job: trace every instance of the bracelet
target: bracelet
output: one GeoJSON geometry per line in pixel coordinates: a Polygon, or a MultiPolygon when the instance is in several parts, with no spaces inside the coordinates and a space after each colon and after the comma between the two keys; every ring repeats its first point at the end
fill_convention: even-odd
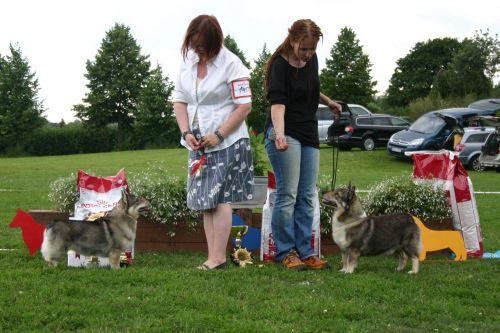
{"type": "Polygon", "coordinates": [[[193,133],[189,130],[182,132],[182,137],[185,141],[186,140],[186,136],[189,134],[191,134],[193,133]]]}
{"type": "Polygon", "coordinates": [[[222,135],[219,130],[217,130],[213,133],[218,137],[219,141],[219,143],[223,142],[225,138],[222,135]]]}

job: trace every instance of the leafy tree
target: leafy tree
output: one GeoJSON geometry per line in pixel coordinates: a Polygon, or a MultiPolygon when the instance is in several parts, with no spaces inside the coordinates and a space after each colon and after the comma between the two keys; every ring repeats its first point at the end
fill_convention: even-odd
{"type": "Polygon", "coordinates": [[[268,110],[269,110],[270,106],[266,98],[264,83],[265,81],[265,67],[267,62],[271,55],[271,54],[267,49],[265,43],[263,48],[257,59],[255,61],[255,65],[251,73],[250,83],[252,94],[252,110],[247,119],[249,126],[258,131],[263,131],[268,110]]]}
{"type": "Polygon", "coordinates": [[[332,46],[330,53],[330,58],[326,58],[326,66],[321,72],[321,84],[323,93],[336,99],[352,103],[367,104],[372,101],[375,93],[374,87],[377,82],[372,80],[370,73],[372,66],[367,55],[363,53],[363,50],[353,30],[347,27],[342,28],[338,38],[337,43],[332,46]]]}
{"type": "Polygon", "coordinates": [[[229,35],[227,35],[224,39],[224,46],[240,58],[243,64],[248,68],[250,68],[250,64],[246,59],[244,54],[242,50],[240,50],[235,40],[229,35]]]}
{"type": "Polygon", "coordinates": [[[447,69],[452,61],[454,55],[459,49],[461,44],[457,39],[451,38],[438,38],[424,42],[420,42],[415,45],[409,54],[397,61],[397,66],[391,78],[389,87],[387,93],[387,101],[390,106],[405,106],[415,99],[427,96],[431,90],[435,78],[438,73],[447,69]]]}
{"type": "Polygon", "coordinates": [[[35,73],[31,71],[28,61],[22,54],[20,46],[9,45],[10,55],[3,57],[0,54],[0,152],[4,152],[6,148],[15,146],[21,147],[33,131],[44,124],[42,116],[44,109],[42,103],[39,99],[38,95],[39,89],[38,80],[35,73]]]}
{"type": "Polygon", "coordinates": [[[471,94],[477,96],[488,96],[491,92],[493,88],[493,78],[498,71],[500,62],[500,43],[497,37],[493,38],[487,33],[477,32],[473,39],[464,39],[460,49],[456,52],[448,69],[442,71],[437,75],[433,89],[433,95],[439,95],[444,98],[449,97],[463,97],[471,94]]]}
{"type": "Polygon", "coordinates": [[[138,108],[136,114],[136,119],[135,128],[139,138],[143,143],[155,146],[163,146],[167,144],[171,145],[178,142],[180,136],[173,112],[173,106],[170,97],[174,86],[167,76],[163,76],[161,67],[158,64],[157,67],[151,71],[151,74],[147,80],[139,96],[138,108]]]}
{"type": "Polygon", "coordinates": [[[132,36],[129,27],[118,23],[107,32],[93,61],[88,60],[86,66],[87,72],[85,76],[88,80],[88,92],[83,100],[83,104],[74,105],[76,116],[87,124],[96,127],[102,127],[115,122],[118,126],[119,140],[123,141],[127,130],[131,128],[138,104],[138,96],[149,74],[150,63],[147,56],[140,54],[140,47],[132,36]]]}

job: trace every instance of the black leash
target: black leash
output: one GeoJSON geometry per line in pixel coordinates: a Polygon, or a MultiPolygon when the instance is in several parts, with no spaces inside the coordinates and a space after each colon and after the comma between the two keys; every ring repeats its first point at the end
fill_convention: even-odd
{"type": "MultiPolygon", "coordinates": [[[[338,167],[338,158],[339,148],[335,149],[335,130],[336,124],[335,126],[335,121],[334,119],[334,123],[332,127],[332,168],[331,187],[330,185],[331,191],[335,189],[338,167]]],[[[340,116],[337,121],[340,122],[340,116]]],[[[337,143],[339,139],[337,134],[337,136],[337,143]]]]}
{"type": "MultiPolygon", "coordinates": [[[[335,188],[337,177],[338,168],[339,160],[340,140],[339,139],[340,133],[337,133],[337,138],[335,135],[337,126],[338,126],[340,130],[340,119],[341,115],[338,115],[337,119],[337,125],[335,123],[336,116],[334,114],[334,122],[332,125],[332,169],[331,186],[331,190],[334,190],[335,188]],[[337,139],[337,148],[335,148],[335,139],[337,139]]],[[[340,101],[338,102],[342,107],[342,112],[349,112],[351,118],[352,120],[352,113],[350,109],[346,103],[340,101]]]]}

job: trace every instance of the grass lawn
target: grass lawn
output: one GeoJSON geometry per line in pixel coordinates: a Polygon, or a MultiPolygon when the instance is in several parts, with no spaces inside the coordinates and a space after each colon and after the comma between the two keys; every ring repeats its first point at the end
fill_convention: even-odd
{"type": "MultiPolygon", "coordinates": [[[[340,256],[328,256],[334,267],[328,271],[288,272],[275,265],[256,266],[243,269],[231,267],[228,271],[204,272],[193,268],[204,260],[204,253],[137,253],[135,266],[117,272],[106,269],[74,269],[63,266],[53,269],[48,268],[39,255],[31,257],[24,246],[19,229],[7,228],[17,209],[51,209],[47,198],[48,184],[58,177],[65,176],[79,168],[93,171],[102,175],[114,175],[120,167],[125,167],[128,174],[141,170],[149,163],[162,162],[174,173],[182,177],[186,175],[186,151],[179,149],[169,149],[51,157],[0,158],[0,248],[11,248],[15,251],[0,251],[0,282],[3,290],[0,294],[0,332],[59,331],[110,332],[162,332],[169,331],[316,332],[359,331],[416,332],[500,332],[499,260],[475,260],[459,263],[451,262],[440,257],[422,263],[420,275],[416,276],[393,272],[397,261],[388,257],[361,258],[358,271],[350,276],[338,273],[340,256]]],[[[343,184],[350,180],[361,190],[387,177],[410,173],[413,165],[388,156],[384,150],[369,152],[354,150],[350,152],[341,152],[337,184],[343,184]]],[[[500,249],[499,194],[477,194],[476,198],[487,252],[500,249]]],[[[500,191],[500,174],[489,171],[470,174],[476,191],[500,191]]],[[[330,177],[332,160],[331,147],[321,147],[321,174],[330,177]]]]}

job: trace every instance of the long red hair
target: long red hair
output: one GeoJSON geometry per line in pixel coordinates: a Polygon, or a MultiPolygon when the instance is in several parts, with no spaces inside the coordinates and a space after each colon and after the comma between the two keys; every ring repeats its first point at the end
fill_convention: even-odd
{"type": "Polygon", "coordinates": [[[319,41],[319,39],[323,37],[321,30],[316,24],[315,22],[310,19],[301,19],[294,22],[288,30],[288,34],[284,41],[282,42],[268,60],[266,64],[265,72],[266,76],[265,83],[266,92],[268,87],[269,74],[271,66],[274,60],[281,54],[287,55],[291,52],[293,52],[292,46],[290,44],[291,42],[296,43],[300,43],[306,37],[311,37],[319,41]]]}

